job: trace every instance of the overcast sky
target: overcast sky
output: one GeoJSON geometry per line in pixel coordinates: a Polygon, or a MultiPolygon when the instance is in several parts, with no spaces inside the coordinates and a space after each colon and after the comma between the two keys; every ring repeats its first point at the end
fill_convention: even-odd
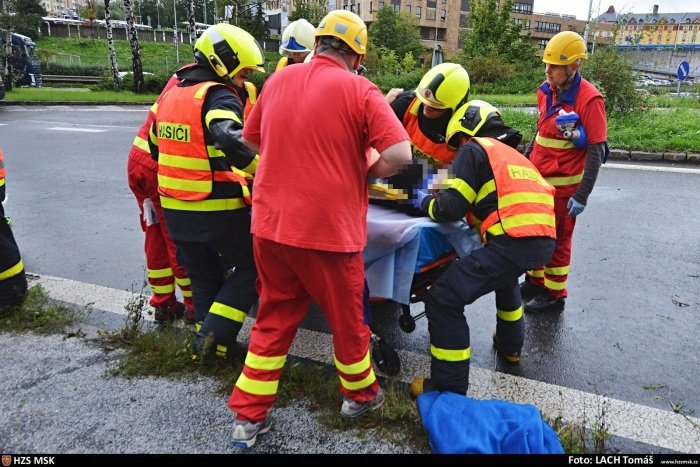
{"type": "MultiPolygon", "coordinates": [[[[604,13],[611,4],[618,13],[649,13],[653,10],[653,5],[659,5],[659,13],[671,13],[700,12],[700,2],[695,0],[592,0],[592,11],[591,15],[594,19],[598,14],[604,13]]],[[[534,11],[538,13],[552,12],[576,15],[578,19],[585,20],[588,13],[589,1],[585,0],[570,0],[566,1],[558,0],[534,0],[534,11]]]]}

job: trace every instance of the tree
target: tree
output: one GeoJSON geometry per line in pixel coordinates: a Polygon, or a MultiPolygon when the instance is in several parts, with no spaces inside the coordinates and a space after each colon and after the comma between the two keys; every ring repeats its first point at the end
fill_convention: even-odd
{"type": "Polygon", "coordinates": [[[621,56],[615,46],[599,46],[594,53],[590,54],[589,59],[583,61],[583,74],[602,92],[605,102],[607,112],[623,114],[631,112],[642,105],[642,101],[634,86],[634,79],[631,64],[621,56]]]}
{"type": "Polygon", "coordinates": [[[257,3],[254,13],[252,9],[247,9],[239,16],[239,26],[248,32],[257,39],[262,40],[269,37],[269,32],[262,7],[262,3],[257,3]]]}
{"type": "Polygon", "coordinates": [[[295,8],[288,18],[290,22],[300,19],[305,19],[315,26],[318,25],[327,13],[326,4],[320,0],[300,0],[295,3],[295,8]]]}
{"type": "Polygon", "coordinates": [[[462,50],[463,59],[467,62],[473,59],[487,57],[496,58],[511,64],[522,64],[529,68],[537,64],[535,44],[530,40],[528,35],[521,35],[522,26],[514,22],[510,15],[513,7],[513,0],[505,0],[499,8],[499,0],[472,0],[468,23],[468,28],[462,32],[463,45],[462,50]]]}
{"type": "Polygon", "coordinates": [[[95,40],[96,36],[94,24],[94,21],[97,17],[97,9],[94,0],[87,0],[86,5],[80,12],[81,17],[86,19],[90,21],[91,29],[91,35],[93,42],[93,46],[96,47],[96,42],[95,40]]]}
{"type": "Polygon", "coordinates": [[[124,4],[129,33],[129,39],[132,56],[133,82],[133,92],[138,93],[144,92],[145,86],[137,32],[134,23],[134,19],[131,0],[124,0],[124,4]]]}
{"type": "Polygon", "coordinates": [[[194,0],[188,0],[188,4],[187,15],[189,27],[189,38],[191,44],[196,35],[195,19],[194,0]]]}
{"type": "Polygon", "coordinates": [[[9,30],[29,37],[36,40],[39,36],[38,31],[38,27],[41,21],[41,18],[47,14],[45,9],[41,6],[37,0],[5,0],[1,2],[3,4],[0,22],[0,28],[6,31],[9,30]]]}
{"type": "Polygon", "coordinates": [[[114,88],[115,92],[120,90],[120,80],[117,62],[116,52],[114,42],[111,23],[110,20],[110,0],[104,0],[104,13],[109,53],[114,88]]]}
{"type": "Polygon", "coordinates": [[[376,19],[371,25],[368,32],[371,47],[377,47],[381,46],[387,49],[394,51],[397,57],[404,57],[406,53],[410,53],[415,59],[419,59],[425,52],[425,48],[422,44],[418,25],[415,17],[404,12],[399,13],[394,11],[389,7],[384,7],[378,11],[376,19]]]}

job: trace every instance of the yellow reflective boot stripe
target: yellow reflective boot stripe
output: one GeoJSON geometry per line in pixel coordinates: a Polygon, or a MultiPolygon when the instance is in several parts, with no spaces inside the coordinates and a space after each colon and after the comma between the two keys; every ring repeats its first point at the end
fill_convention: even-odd
{"type": "Polygon", "coordinates": [[[556,282],[551,280],[546,277],[544,279],[544,284],[545,288],[552,290],[560,291],[565,289],[566,287],[566,282],[556,282]]]}
{"type": "Polygon", "coordinates": [[[334,362],[337,369],[346,374],[359,374],[367,370],[370,365],[370,358],[369,351],[363,358],[363,359],[355,363],[347,365],[342,363],[334,356],[334,362]]]}
{"type": "Polygon", "coordinates": [[[160,294],[164,294],[171,293],[175,291],[175,287],[174,284],[169,284],[167,285],[150,285],[150,287],[153,292],[153,293],[160,294]]]}
{"type": "Polygon", "coordinates": [[[576,184],[581,182],[583,177],[583,173],[572,176],[566,177],[545,177],[545,180],[554,186],[564,186],[576,184]]]}
{"type": "Polygon", "coordinates": [[[178,285],[182,287],[190,286],[191,284],[191,280],[188,278],[178,278],[176,277],[175,279],[178,285]]]}
{"type": "Polygon", "coordinates": [[[543,204],[549,206],[554,206],[554,200],[552,196],[544,193],[536,193],[520,192],[518,193],[514,193],[504,196],[499,199],[499,206],[501,208],[523,203],[532,203],[543,204]]]}
{"type": "Polygon", "coordinates": [[[504,224],[506,229],[535,224],[546,225],[553,227],[555,226],[555,216],[549,214],[527,213],[529,214],[524,214],[506,217],[501,219],[501,223],[504,224]]]}
{"type": "Polygon", "coordinates": [[[261,396],[275,395],[277,392],[279,382],[278,380],[272,381],[260,381],[251,379],[243,373],[241,373],[235,385],[238,388],[250,394],[261,396]]]}
{"type": "Polygon", "coordinates": [[[475,204],[477,204],[487,196],[491,193],[496,191],[495,180],[491,179],[482,186],[479,191],[475,200],[475,204]]]}
{"type": "Polygon", "coordinates": [[[536,137],[536,141],[540,146],[549,148],[566,149],[575,148],[573,142],[566,140],[562,140],[544,137],[537,133],[536,137]]]}
{"type": "Polygon", "coordinates": [[[19,262],[4,271],[0,272],[0,281],[8,279],[17,275],[21,273],[24,268],[22,260],[19,261],[19,262]]]}
{"type": "Polygon", "coordinates": [[[159,163],[170,167],[197,170],[210,171],[211,167],[208,159],[198,159],[190,157],[180,156],[163,153],[159,154],[159,163]]]}
{"type": "Polygon", "coordinates": [[[162,269],[148,269],[147,276],[154,279],[168,277],[173,275],[173,270],[170,268],[166,268],[162,269]]]}
{"type": "Polygon", "coordinates": [[[197,332],[201,329],[202,323],[203,322],[196,322],[194,326],[196,332],[197,332]]]}
{"type": "Polygon", "coordinates": [[[269,371],[283,368],[286,361],[287,355],[277,356],[262,356],[254,354],[249,351],[245,360],[245,365],[253,369],[269,371]]]}
{"type": "Polygon", "coordinates": [[[242,198],[222,199],[211,199],[199,201],[184,201],[162,196],[160,198],[162,207],[167,209],[191,211],[215,211],[234,210],[244,208],[247,206],[242,198]]]}
{"type": "Polygon", "coordinates": [[[242,125],[243,124],[240,119],[236,114],[236,113],[230,110],[218,109],[215,109],[208,111],[205,117],[205,123],[207,128],[209,128],[212,121],[217,119],[222,120],[232,120],[242,125]]]}
{"type": "Polygon", "coordinates": [[[460,361],[464,361],[470,359],[470,346],[465,349],[445,349],[439,348],[431,344],[430,349],[432,357],[433,356],[439,360],[455,362],[460,361]]]}
{"type": "Polygon", "coordinates": [[[145,151],[150,153],[150,147],[147,141],[140,137],[141,136],[136,136],[134,140],[133,145],[145,151]]]}
{"type": "Polygon", "coordinates": [[[538,268],[540,269],[536,269],[527,271],[528,274],[533,277],[538,278],[544,278],[544,269],[542,268],[538,268]]]}
{"type": "Polygon", "coordinates": [[[366,377],[359,381],[349,381],[339,376],[340,381],[342,386],[348,390],[358,390],[366,388],[373,384],[376,380],[376,377],[372,369],[366,377]]]}
{"type": "Polygon", "coordinates": [[[517,321],[521,319],[523,315],[523,308],[521,305],[518,309],[511,311],[502,310],[497,308],[497,317],[505,321],[511,321],[509,322],[517,321]]]}
{"type": "Polygon", "coordinates": [[[253,160],[245,167],[241,170],[250,174],[255,174],[258,166],[259,160],[259,156],[260,155],[256,154],[253,160]]]}
{"type": "Polygon", "coordinates": [[[219,344],[217,344],[216,347],[216,354],[218,357],[222,357],[222,358],[227,356],[227,346],[219,344]]]}
{"type": "Polygon", "coordinates": [[[236,322],[245,323],[246,313],[233,307],[218,302],[214,302],[209,309],[209,313],[221,316],[225,318],[236,322]]]}
{"type": "Polygon", "coordinates": [[[569,274],[570,267],[568,266],[564,266],[560,267],[545,267],[544,269],[544,273],[546,274],[558,276],[565,275],[569,274]]]}
{"type": "Polygon", "coordinates": [[[201,181],[187,180],[160,175],[158,175],[158,182],[161,187],[169,188],[181,190],[210,193],[212,182],[209,180],[201,181]]]}
{"type": "Polygon", "coordinates": [[[474,201],[477,195],[473,188],[464,180],[459,178],[455,178],[450,181],[449,189],[450,188],[457,190],[465,199],[469,204],[473,204],[474,201]]]}

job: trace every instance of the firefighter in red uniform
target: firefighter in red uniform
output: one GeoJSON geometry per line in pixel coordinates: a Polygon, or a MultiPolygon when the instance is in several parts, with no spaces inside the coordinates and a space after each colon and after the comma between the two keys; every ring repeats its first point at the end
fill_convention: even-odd
{"type": "Polygon", "coordinates": [[[197,334],[194,349],[200,351],[207,336],[213,333],[215,354],[229,358],[234,351],[236,338],[249,310],[257,299],[255,284],[257,274],[253,258],[250,230],[250,191],[247,180],[257,169],[258,157],[241,143],[241,131],[243,127],[243,102],[237,90],[254,71],[264,71],[264,55],[257,41],[246,31],[228,24],[221,23],[207,29],[194,45],[196,65],[176,72],[180,82],[164,96],[159,104],[150,137],[153,157],[158,161],[158,189],[168,230],[182,255],[179,259],[185,267],[192,284],[197,334]]]}
{"type": "Polygon", "coordinates": [[[1,203],[5,200],[6,187],[5,182],[6,171],[4,165],[3,151],[0,148],[0,313],[4,311],[10,307],[20,305],[26,296],[27,292],[27,282],[23,264],[18,247],[9,224],[9,220],[5,216],[4,208],[1,203]]]}
{"type": "Polygon", "coordinates": [[[584,209],[597,177],[600,167],[608,152],[605,104],[599,91],[590,83],[581,77],[579,60],[587,58],[586,44],[576,32],[566,31],[557,34],[550,39],[543,53],[543,61],[546,65],[546,81],[539,87],[537,95],[539,115],[536,136],[526,151],[526,155],[543,176],[556,188],[555,203],[557,234],[556,248],[550,260],[544,266],[528,271],[521,287],[526,312],[539,313],[563,310],[567,293],[566,285],[569,272],[572,239],[576,218],[584,209]]]}
{"type": "Polygon", "coordinates": [[[520,133],[504,125],[497,109],[484,101],[474,100],[465,104],[456,111],[448,125],[447,138],[449,146],[459,149],[453,165],[454,179],[450,180],[447,188],[432,196],[423,190],[416,190],[416,202],[425,214],[437,221],[455,221],[467,215],[468,222],[479,231],[484,247],[473,251],[453,264],[431,287],[425,301],[425,309],[429,324],[431,363],[431,379],[416,378],[411,385],[411,394],[416,395],[434,390],[467,394],[471,349],[468,323],[464,315],[464,306],[495,290],[497,323],[493,338],[497,352],[508,362],[515,364],[519,362],[524,339],[523,309],[517,278],[528,269],[547,260],[553,251],[556,236],[554,214],[554,188],[544,180],[530,162],[515,149],[521,138],[520,133]]]}

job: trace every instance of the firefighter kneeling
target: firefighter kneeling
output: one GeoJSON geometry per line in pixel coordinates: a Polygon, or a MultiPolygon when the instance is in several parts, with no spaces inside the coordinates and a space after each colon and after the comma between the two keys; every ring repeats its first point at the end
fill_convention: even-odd
{"type": "Polygon", "coordinates": [[[416,189],[416,206],[436,221],[455,221],[467,215],[467,220],[479,233],[484,246],[457,261],[433,284],[425,301],[425,309],[429,323],[431,362],[431,379],[417,378],[412,382],[411,391],[414,396],[434,390],[467,394],[471,348],[468,323],[464,315],[464,306],[495,290],[497,323],[493,338],[497,351],[508,363],[518,364],[524,339],[523,307],[517,278],[530,267],[548,261],[555,246],[554,188],[544,180],[531,163],[515,149],[521,138],[520,133],[504,124],[497,109],[484,101],[472,100],[456,110],[448,125],[447,132],[448,146],[459,148],[453,165],[454,177],[449,183],[449,187],[433,194],[416,189]]]}

